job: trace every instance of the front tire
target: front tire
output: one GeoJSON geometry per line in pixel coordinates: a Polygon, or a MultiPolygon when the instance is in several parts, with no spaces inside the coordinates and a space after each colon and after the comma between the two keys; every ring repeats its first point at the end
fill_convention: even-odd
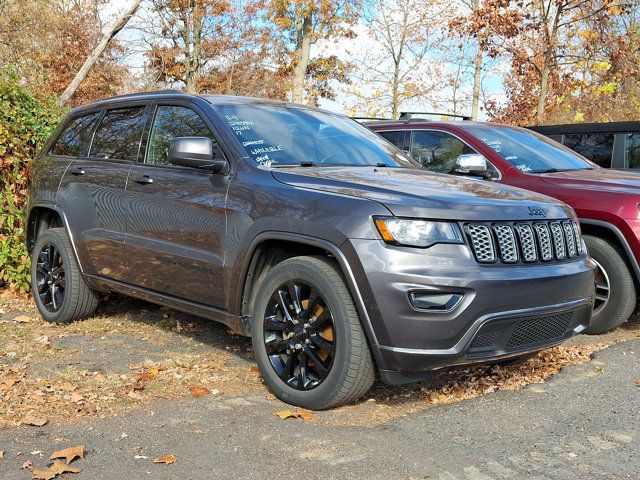
{"type": "Polygon", "coordinates": [[[355,401],[369,390],[375,379],[374,365],[366,338],[350,293],[340,273],[331,261],[322,257],[293,257],[282,262],[269,271],[258,287],[259,291],[254,304],[252,331],[253,351],[265,384],[282,401],[305,408],[315,410],[327,409],[355,401]]]}
{"type": "Polygon", "coordinates": [[[99,298],[97,293],[89,287],[83,279],[74,256],[71,243],[64,228],[52,228],[44,231],[37,239],[34,246],[31,262],[31,290],[37,307],[41,315],[49,323],[65,323],[85,318],[92,315],[97,307],[99,298]]]}
{"type": "Polygon", "coordinates": [[[619,326],[631,316],[636,306],[636,291],[633,277],[623,256],[618,248],[602,238],[584,234],[584,240],[589,254],[598,266],[596,273],[596,298],[590,327],[584,332],[590,334],[601,334],[619,326]]]}

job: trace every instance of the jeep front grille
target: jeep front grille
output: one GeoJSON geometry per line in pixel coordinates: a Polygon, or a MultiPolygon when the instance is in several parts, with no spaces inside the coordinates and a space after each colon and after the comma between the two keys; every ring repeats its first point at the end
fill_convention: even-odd
{"type": "Polygon", "coordinates": [[[498,261],[509,264],[520,263],[548,262],[554,260],[560,261],[573,258],[582,255],[583,249],[579,228],[575,221],[565,221],[537,222],[523,222],[473,223],[465,224],[464,228],[476,259],[480,263],[494,263],[498,261]]]}

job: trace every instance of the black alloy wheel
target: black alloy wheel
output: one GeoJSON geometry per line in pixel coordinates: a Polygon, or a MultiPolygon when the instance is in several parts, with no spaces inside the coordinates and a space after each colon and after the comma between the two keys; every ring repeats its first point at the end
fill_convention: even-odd
{"type": "Polygon", "coordinates": [[[63,258],[56,246],[51,243],[47,243],[39,250],[36,265],[36,286],[38,295],[41,303],[47,311],[54,313],[60,310],[64,302],[66,287],[65,267],[63,258]]]}
{"type": "Polygon", "coordinates": [[[312,390],[322,383],[328,376],[332,368],[336,350],[334,320],[331,312],[326,302],[316,289],[302,281],[292,280],[281,285],[272,293],[266,309],[263,332],[266,351],[271,365],[280,379],[290,387],[299,390],[312,390]]]}

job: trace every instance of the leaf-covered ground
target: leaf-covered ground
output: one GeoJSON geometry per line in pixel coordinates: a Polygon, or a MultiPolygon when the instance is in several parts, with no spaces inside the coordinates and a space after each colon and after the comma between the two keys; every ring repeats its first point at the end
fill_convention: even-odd
{"type": "MultiPolygon", "coordinates": [[[[286,412],[288,407],[275,399],[263,385],[252,358],[249,340],[229,333],[223,326],[162,307],[118,296],[105,300],[95,318],[65,326],[49,325],[40,318],[27,297],[4,292],[0,294],[0,403],[0,428],[33,428],[44,423],[61,424],[88,417],[99,418],[125,414],[128,409],[143,408],[158,398],[178,400],[183,397],[263,395],[273,402],[273,413],[286,412]]],[[[430,381],[402,387],[392,387],[377,383],[366,398],[357,404],[315,414],[294,415],[305,421],[336,424],[365,425],[378,424],[437,405],[456,402],[501,390],[515,390],[541,382],[568,365],[589,361],[594,352],[618,341],[640,337],[640,324],[636,319],[609,335],[594,337],[581,336],[562,346],[550,349],[521,365],[508,367],[490,366],[467,368],[441,374],[430,381]]]]}

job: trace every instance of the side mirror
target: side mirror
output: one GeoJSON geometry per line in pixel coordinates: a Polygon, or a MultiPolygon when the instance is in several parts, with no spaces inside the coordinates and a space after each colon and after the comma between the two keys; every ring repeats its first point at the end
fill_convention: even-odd
{"type": "Polygon", "coordinates": [[[168,154],[168,161],[174,165],[205,169],[215,173],[220,172],[227,164],[226,160],[218,157],[217,147],[211,139],[204,137],[179,137],[174,139],[171,143],[168,154]]]}
{"type": "Polygon", "coordinates": [[[455,174],[474,176],[478,176],[484,178],[491,178],[491,173],[488,169],[488,164],[486,159],[483,155],[477,154],[462,154],[456,160],[454,170],[455,174]]]}

